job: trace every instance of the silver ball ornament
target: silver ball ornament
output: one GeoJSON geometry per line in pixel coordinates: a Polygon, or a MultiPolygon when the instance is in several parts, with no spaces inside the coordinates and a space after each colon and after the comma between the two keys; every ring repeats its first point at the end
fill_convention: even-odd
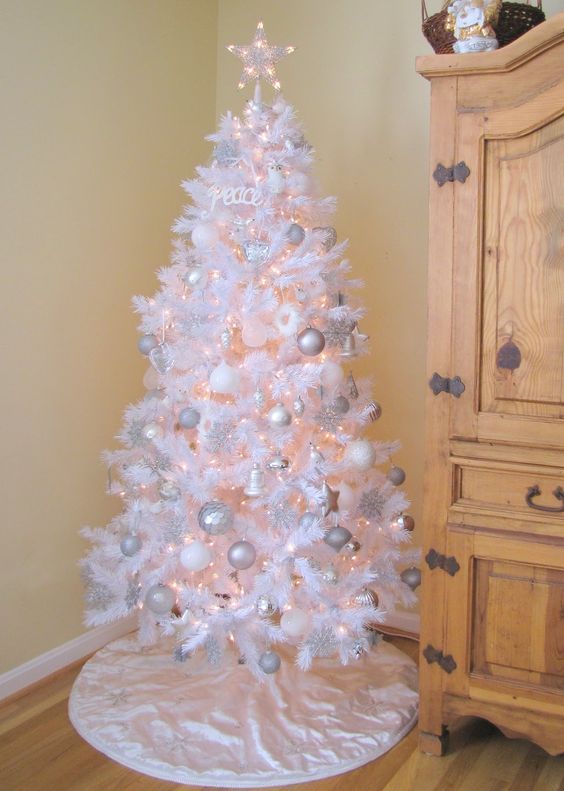
{"type": "Polygon", "coordinates": [[[290,461],[287,457],[283,457],[280,453],[277,453],[267,461],[266,466],[269,470],[276,471],[283,471],[287,470],[290,466],[290,461]]]}
{"type": "Polygon", "coordinates": [[[353,555],[357,553],[361,548],[361,543],[357,539],[353,538],[343,546],[343,550],[346,554],[353,555]]]}
{"type": "Polygon", "coordinates": [[[227,558],[229,562],[235,569],[244,570],[252,566],[256,559],[256,549],[250,542],[243,540],[236,542],[228,549],[227,558]]]}
{"type": "Polygon", "coordinates": [[[415,590],[421,583],[421,570],[415,567],[409,567],[401,572],[400,576],[401,580],[411,588],[411,590],[415,590]]]}
{"type": "Polygon", "coordinates": [[[334,400],[331,405],[334,411],[339,414],[345,414],[349,411],[350,407],[350,403],[348,399],[342,395],[338,395],[334,400]]]}
{"type": "Polygon", "coordinates": [[[139,338],[137,343],[139,351],[144,355],[149,355],[152,349],[158,345],[158,340],[154,335],[150,334],[145,334],[139,338]]]}
{"type": "Polygon", "coordinates": [[[296,246],[302,243],[305,237],[305,232],[302,226],[296,223],[292,223],[289,228],[287,234],[287,238],[290,243],[296,246]]]}
{"type": "Polygon", "coordinates": [[[232,509],[226,504],[220,501],[210,501],[201,508],[198,514],[198,523],[201,529],[211,535],[220,535],[226,533],[232,526],[234,517],[232,509]]]}
{"type": "Polygon", "coordinates": [[[363,588],[360,592],[353,597],[353,603],[354,603],[360,606],[378,608],[379,599],[377,595],[373,590],[367,588],[363,588]]]}
{"type": "Polygon", "coordinates": [[[196,409],[192,407],[186,407],[181,410],[178,416],[178,420],[179,424],[182,428],[190,429],[195,427],[199,424],[201,417],[200,412],[196,409]]]}
{"type": "Polygon", "coordinates": [[[268,617],[272,616],[275,612],[277,608],[276,602],[273,598],[266,594],[261,594],[257,599],[255,603],[255,608],[258,614],[262,617],[268,617]]]}
{"type": "Polygon", "coordinates": [[[142,543],[138,535],[134,533],[127,533],[122,539],[120,543],[120,549],[123,555],[130,557],[135,555],[140,550],[142,543]]]}
{"type": "Polygon", "coordinates": [[[339,525],[336,525],[327,531],[323,539],[326,544],[338,552],[352,539],[352,533],[347,529],[339,525]]]}
{"type": "Polygon", "coordinates": [[[193,288],[199,287],[201,288],[205,285],[207,277],[201,266],[190,266],[182,278],[186,286],[193,288]]]}
{"type": "Polygon", "coordinates": [[[413,531],[415,526],[415,522],[412,516],[408,514],[401,514],[392,521],[393,527],[411,532],[413,531]]]}
{"type": "Polygon", "coordinates": [[[308,327],[300,332],[297,337],[297,344],[300,351],[307,356],[316,356],[322,352],[325,346],[326,340],[322,332],[312,327],[308,327]]]}
{"type": "Polygon", "coordinates": [[[164,433],[161,425],[157,423],[152,422],[145,425],[143,429],[143,435],[148,441],[152,441],[156,439],[162,438],[164,433]]]}
{"type": "Polygon", "coordinates": [[[331,564],[322,570],[322,578],[326,583],[334,585],[338,583],[339,577],[337,570],[331,564]]]}
{"type": "Polygon", "coordinates": [[[387,478],[393,485],[397,486],[402,485],[406,478],[406,472],[401,468],[397,466],[392,466],[387,474],[387,478]]]}
{"type": "Polygon", "coordinates": [[[265,651],[260,657],[258,661],[259,667],[267,674],[272,674],[278,671],[281,665],[281,660],[279,655],[273,651],[265,651]]]}
{"type": "Polygon", "coordinates": [[[289,425],[292,421],[292,416],[289,410],[287,410],[281,403],[277,403],[268,413],[268,421],[273,428],[283,428],[289,425]]]}
{"type": "Polygon", "coordinates": [[[176,601],[176,595],[172,589],[164,585],[157,584],[150,587],[147,591],[144,599],[146,607],[154,613],[160,615],[167,613],[172,609],[176,601]]]}

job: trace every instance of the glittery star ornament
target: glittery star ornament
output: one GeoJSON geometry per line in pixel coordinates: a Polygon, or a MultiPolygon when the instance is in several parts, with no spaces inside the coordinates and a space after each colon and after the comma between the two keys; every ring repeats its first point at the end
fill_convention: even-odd
{"type": "Polygon", "coordinates": [[[243,62],[243,71],[238,86],[240,90],[253,80],[263,79],[273,86],[275,90],[280,91],[280,83],[276,77],[275,64],[283,58],[294,51],[296,47],[290,46],[283,47],[269,45],[265,35],[262,21],[257,24],[257,29],[252,43],[248,45],[231,45],[226,48],[243,62]]]}

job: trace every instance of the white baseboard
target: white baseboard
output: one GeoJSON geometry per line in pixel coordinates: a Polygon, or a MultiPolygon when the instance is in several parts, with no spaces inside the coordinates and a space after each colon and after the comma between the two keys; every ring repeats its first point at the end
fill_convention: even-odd
{"type": "Polygon", "coordinates": [[[137,616],[134,615],[113,623],[94,628],[72,640],[0,675],[0,701],[12,695],[59,670],[91,654],[111,641],[125,635],[137,627],[137,616]]]}
{"type": "Polygon", "coordinates": [[[389,615],[386,619],[385,625],[390,627],[392,629],[398,629],[412,634],[418,637],[420,633],[420,614],[406,611],[395,611],[389,615]]]}

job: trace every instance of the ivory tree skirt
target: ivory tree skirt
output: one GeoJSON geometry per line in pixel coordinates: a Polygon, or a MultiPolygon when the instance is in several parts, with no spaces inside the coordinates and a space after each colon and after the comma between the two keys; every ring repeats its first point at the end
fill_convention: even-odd
{"type": "Polygon", "coordinates": [[[70,720],[81,736],[95,748],[121,764],[148,775],[185,784],[233,788],[265,787],[291,784],[333,776],[361,766],[389,750],[413,727],[417,716],[417,668],[411,659],[384,641],[362,658],[344,667],[334,658],[316,658],[312,672],[304,673],[295,667],[290,654],[283,656],[282,668],[261,685],[235,655],[216,668],[197,656],[182,664],[172,661],[170,644],[146,649],[139,648],[133,635],[110,643],[85,664],[74,685],[69,702],[70,720]]]}

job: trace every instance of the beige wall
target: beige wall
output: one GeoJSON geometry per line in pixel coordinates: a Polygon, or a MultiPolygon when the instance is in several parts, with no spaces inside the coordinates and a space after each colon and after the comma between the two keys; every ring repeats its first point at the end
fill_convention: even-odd
{"type": "Polygon", "coordinates": [[[185,197],[178,185],[210,152],[202,137],[214,129],[217,2],[199,0],[1,0],[0,55],[2,125],[0,199],[2,290],[1,328],[3,367],[0,411],[3,416],[1,471],[2,495],[0,574],[1,672],[77,636],[82,630],[82,589],[76,564],[85,547],[77,532],[82,524],[104,524],[115,505],[104,493],[105,471],[98,458],[120,428],[123,407],[141,395],[144,366],[136,349],[136,320],[129,306],[132,294],[155,292],[155,269],[169,261],[170,227],[185,197]]]}

